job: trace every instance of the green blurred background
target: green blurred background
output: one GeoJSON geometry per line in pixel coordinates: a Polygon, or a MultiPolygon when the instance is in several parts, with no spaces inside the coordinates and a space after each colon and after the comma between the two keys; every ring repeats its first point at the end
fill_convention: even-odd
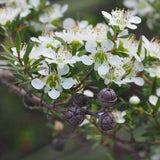
{"type": "MultiPolygon", "coordinates": [[[[30,111],[29,109],[25,108],[22,102],[22,98],[19,97],[13,93],[9,92],[7,88],[0,83],[0,160],[73,160],[75,159],[79,160],[83,158],[83,160],[112,159],[110,154],[105,147],[99,146],[93,150],[90,144],[81,141],[78,136],[71,137],[66,141],[64,150],[62,152],[58,152],[53,149],[51,145],[52,139],[52,130],[47,126],[47,122],[46,115],[38,111],[30,111]]],[[[121,0],[78,0],[57,0],[56,3],[67,4],[70,6],[64,17],[70,17],[81,20],[88,20],[90,24],[95,24],[98,22],[103,22],[104,20],[101,14],[101,11],[104,10],[109,12],[117,7],[122,8],[124,7],[121,0]]],[[[148,31],[144,21],[135,32],[137,37],[142,34],[148,33],[148,37],[152,37],[154,35],[149,32],[148,31]]]]}

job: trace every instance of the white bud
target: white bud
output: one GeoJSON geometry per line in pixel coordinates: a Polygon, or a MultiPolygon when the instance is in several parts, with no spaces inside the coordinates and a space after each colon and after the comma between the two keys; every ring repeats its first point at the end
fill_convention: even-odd
{"type": "Polygon", "coordinates": [[[132,96],[131,98],[130,96],[129,103],[134,104],[139,104],[140,102],[140,101],[139,97],[135,96],[132,96]]]}

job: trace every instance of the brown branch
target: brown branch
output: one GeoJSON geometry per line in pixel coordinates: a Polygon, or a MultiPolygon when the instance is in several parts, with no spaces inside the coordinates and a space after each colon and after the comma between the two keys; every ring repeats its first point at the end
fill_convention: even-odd
{"type": "Polygon", "coordinates": [[[151,86],[152,86],[153,82],[152,84],[152,80],[151,82],[144,74],[140,73],[137,74],[142,77],[146,82],[148,84],[151,86]]]}
{"type": "Polygon", "coordinates": [[[89,72],[88,73],[78,85],[74,88],[72,89],[75,91],[82,85],[85,80],[89,77],[91,73],[94,69],[93,69],[89,72]]]}
{"type": "MultiPolygon", "coordinates": [[[[28,95],[26,91],[22,88],[16,85],[9,85],[9,83],[14,82],[17,80],[13,78],[8,75],[12,73],[11,72],[6,70],[3,71],[1,71],[0,74],[0,79],[1,83],[2,83],[7,86],[10,90],[19,96],[23,97],[28,95]]],[[[53,105],[48,106],[46,102],[42,101],[41,97],[35,96],[36,95],[31,95],[32,97],[33,103],[34,101],[36,105],[37,104],[42,105],[42,107],[47,107],[45,108],[51,109],[59,113],[63,113],[65,112],[65,108],[63,108],[55,107],[61,105],[60,103],[56,103],[53,105]]],[[[29,107],[25,106],[30,109],[32,109],[30,110],[36,109],[36,110],[40,108],[41,107],[34,106],[36,107],[30,107],[32,106],[29,107]]],[[[63,105],[68,103],[68,101],[65,101],[65,103],[63,103],[63,105]]]]}

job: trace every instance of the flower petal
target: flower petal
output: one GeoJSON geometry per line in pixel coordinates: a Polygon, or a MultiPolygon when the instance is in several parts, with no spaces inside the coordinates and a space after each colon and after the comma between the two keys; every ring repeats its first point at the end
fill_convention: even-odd
{"type": "Polygon", "coordinates": [[[101,45],[104,52],[108,51],[112,49],[113,49],[114,45],[114,43],[110,40],[106,40],[102,41],[101,45]]]}
{"type": "Polygon", "coordinates": [[[149,98],[149,102],[153,105],[155,106],[158,100],[158,97],[154,95],[151,95],[149,98]]]}
{"type": "Polygon", "coordinates": [[[129,22],[132,23],[138,24],[141,23],[141,18],[136,16],[133,16],[129,18],[129,22]]]}
{"type": "Polygon", "coordinates": [[[135,77],[133,81],[136,85],[141,86],[145,85],[144,84],[144,80],[143,79],[139,77],[135,77]]]}
{"type": "Polygon", "coordinates": [[[93,64],[93,60],[88,56],[86,55],[84,55],[80,57],[81,60],[83,64],[88,65],[92,65],[93,64]]]}
{"type": "Polygon", "coordinates": [[[103,16],[110,20],[111,18],[112,20],[112,16],[108,13],[109,12],[103,11],[101,12],[103,16]]]}
{"type": "Polygon", "coordinates": [[[63,28],[66,29],[70,29],[77,24],[75,23],[74,19],[70,18],[66,18],[63,22],[63,28]]]}
{"type": "Polygon", "coordinates": [[[133,24],[128,24],[127,27],[134,30],[137,29],[137,26],[133,24]]]}
{"type": "Polygon", "coordinates": [[[96,51],[97,43],[94,41],[87,41],[85,47],[85,48],[88,52],[95,53],[96,53],[96,51]]]}
{"type": "Polygon", "coordinates": [[[69,71],[69,66],[68,65],[64,65],[62,68],[58,66],[57,69],[61,76],[62,75],[66,75],[69,71]]]}
{"type": "Polygon", "coordinates": [[[67,78],[63,81],[62,85],[64,89],[70,89],[74,84],[74,80],[71,78],[67,78]]]}
{"type": "Polygon", "coordinates": [[[98,74],[100,75],[104,75],[108,73],[109,71],[109,66],[107,65],[100,65],[102,66],[98,67],[98,74]]]}
{"type": "Polygon", "coordinates": [[[157,88],[156,91],[157,96],[160,96],[160,88],[157,88]]]}
{"type": "Polygon", "coordinates": [[[44,87],[45,83],[41,80],[37,78],[33,79],[31,82],[31,86],[32,84],[33,88],[38,89],[42,89],[44,87]]]}
{"type": "Polygon", "coordinates": [[[52,90],[48,92],[49,97],[53,99],[57,99],[60,95],[60,92],[54,89],[52,89],[52,90]]]}

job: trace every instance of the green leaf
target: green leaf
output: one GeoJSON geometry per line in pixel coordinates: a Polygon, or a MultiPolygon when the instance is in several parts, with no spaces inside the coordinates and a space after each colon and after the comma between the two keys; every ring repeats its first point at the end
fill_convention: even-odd
{"type": "Polygon", "coordinates": [[[27,79],[22,75],[17,73],[14,73],[13,76],[14,77],[18,79],[23,80],[23,81],[27,79]]]}
{"type": "Polygon", "coordinates": [[[142,41],[143,43],[142,38],[142,37],[141,35],[138,47],[137,55],[140,56],[142,45],[142,41]]]}
{"type": "Polygon", "coordinates": [[[128,34],[126,35],[125,35],[118,37],[124,39],[127,38],[134,37],[134,34],[128,34]]]}
{"type": "Polygon", "coordinates": [[[29,60],[29,55],[34,45],[34,43],[29,41],[29,42],[26,49],[25,53],[23,57],[24,64],[27,65],[29,60]]]}
{"type": "Polygon", "coordinates": [[[31,69],[30,68],[30,73],[33,73],[39,71],[43,69],[43,67],[37,67],[39,68],[36,67],[31,69]]]}
{"type": "Polygon", "coordinates": [[[15,59],[15,57],[7,47],[8,46],[3,45],[5,44],[0,44],[4,50],[6,52],[3,52],[3,54],[9,56],[10,57],[14,57],[15,59]]]}
{"type": "Polygon", "coordinates": [[[20,34],[18,31],[16,35],[15,45],[17,52],[20,52],[21,43],[21,39],[20,34]]]}
{"type": "Polygon", "coordinates": [[[111,40],[113,39],[113,37],[110,31],[108,31],[107,34],[107,38],[111,40]]]}

